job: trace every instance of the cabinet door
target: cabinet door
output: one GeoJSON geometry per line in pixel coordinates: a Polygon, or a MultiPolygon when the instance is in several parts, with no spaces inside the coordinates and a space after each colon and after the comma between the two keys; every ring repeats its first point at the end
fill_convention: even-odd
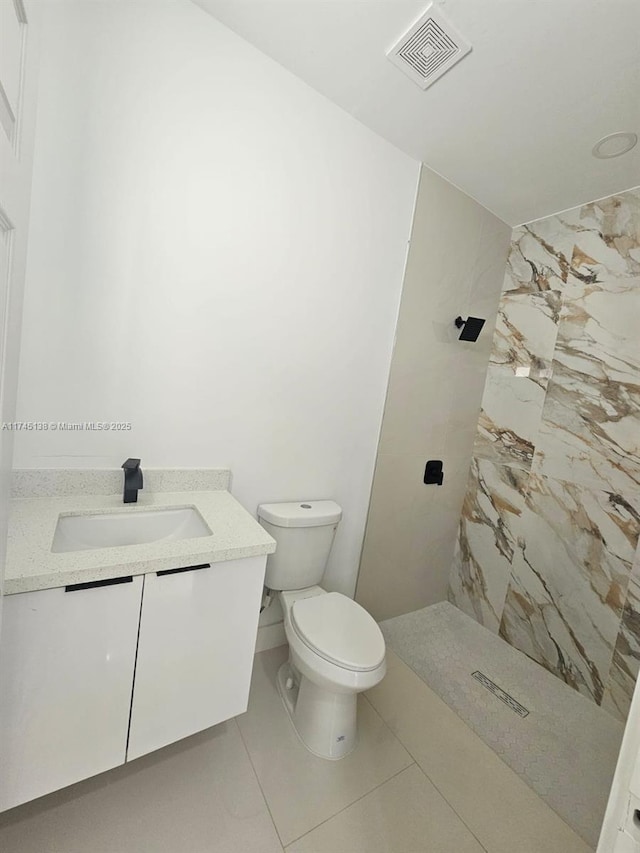
{"type": "Polygon", "coordinates": [[[5,596],[0,647],[0,810],[7,809],[123,763],[125,756],[143,578],[134,577],[92,586],[82,585],[5,596]]]}
{"type": "Polygon", "coordinates": [[[135,758],[244,712],[247,707],[266,558],[253,558],[215,563],[208,567],[146,575],[145,579],[127,760],[135,758]]]}

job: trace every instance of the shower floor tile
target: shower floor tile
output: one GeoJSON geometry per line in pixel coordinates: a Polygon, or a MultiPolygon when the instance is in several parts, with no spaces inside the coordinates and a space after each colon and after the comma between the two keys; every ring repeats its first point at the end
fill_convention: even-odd
{"type": "MultiPolygon", "coordinates": [[[[422,745],[430,756],[431,721],[438,720],[440,726],[448,713],[463,721],[483,743],[491,766],[499,759],[510,768],[515,787],[527,785],[594,849],[597,842],[624,728],[623,724],[452,605],[442,603],[381,623],[388,647],[399,655],[382,684],[369,693],[369,699],[415,758],[415,740],[407,732],[425,730],[422,745]],[[480,671],[525,709],[518,714],[505,695],[500,698],[472,674],[480,671]],[[420,718],[415,702],[388,695],[393,689],[417,692],[423,707],[420,718]],[[415,682],[416,677],[430,691],[427,695],[415,682]]],[[[455,771],[445,765],[449,788],[442,792],[453,804],[457,787],[455,771]]],[[[500,796],[492,797],[492,814],[509,800],[509,785],[500,796]]],[[[434,745],[444,740],[454,755],[454,739],[445,725],[434,745]]],[[[473,779],[482,760],[467,762],[473,779]]],[[[489,773],[489,782],[481,782],[485,795],[495,774],[489,773]]],[[[505,814],[503,818],[507,826],[517,818],[505,814]]],[[[433,779],[428,759],[424,771],[433,779]]],[[[498,831],[497,822],[491,821],[491,831],[498,831]]],[[[468,795],[475,797],[473,785],[468,795]]]]}

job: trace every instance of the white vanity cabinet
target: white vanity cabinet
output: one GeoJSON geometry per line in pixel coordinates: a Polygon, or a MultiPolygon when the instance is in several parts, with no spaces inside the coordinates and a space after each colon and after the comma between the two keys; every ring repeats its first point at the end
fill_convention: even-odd
{"type": "Polygon", "coordinates": [[[247,707],[266,557],[259,556],[204,566],[146,575],[141,616],[128,752],[128,761],[244,712],[247,707]]]}
{"type": "Polygon", "coordinates": [[[5,596],[0,644],[0,812],[109,769],[244,712],[247,706],[266,561],[266,555],[123,578],[5,596]]]}
{"type": "Polygon", "coordinates": [[[122,764],[125,759],[131,695],[143,580],[142,576],[93,584],[85,584],[6,596],[3,605],[2,633],[0,639],[0,811],[9,808],[122,764]]]}

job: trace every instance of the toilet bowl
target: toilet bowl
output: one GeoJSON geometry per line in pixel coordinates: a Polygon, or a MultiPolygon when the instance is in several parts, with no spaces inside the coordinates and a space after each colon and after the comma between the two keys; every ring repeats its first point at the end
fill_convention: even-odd
{"type": "Polygon", "coordinates": [[[318,585],[322,579],[342,511],[333,500],[264,504],[258,507],[258,519],[276,541],[276,552],[268,557],[265,584],[270,590],[278,591],[284,614],[285,633],[289,644],[289,659],[278,671],[278,689],[293,726],[304,745],[313,753],[326,759],[341,759],[356,746],[357,694],[378,684],[386,673],[385,642],[380,629],[369,613],[353,600],[337,592],[328,592],[318,585]]]}
{"type": "Polygon", "coordinates": [[[306,747],[317,756],[334,760],[342,758],[355,748],[357,741],[357,694],[378,684],[386,673],[385,642],[379,627],[367,611],[351,599],[339,593],[327,591],[315,586],[307,589],[281,592],[280,597],[285,617],[285,631],[289,645],[289,660],[281,666],[278,675],[278,689],[295,730],[306,747]]]}

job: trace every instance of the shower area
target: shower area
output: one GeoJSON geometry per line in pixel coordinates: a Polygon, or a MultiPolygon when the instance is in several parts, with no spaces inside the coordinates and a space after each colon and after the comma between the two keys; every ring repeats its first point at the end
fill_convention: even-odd
{"type": "Polygon", "coordinates": [[[640,660],[640,188],[633,189],[509,230],[468,198],[436,198],[440,215],[420,216],[421,200],[432,211],[439,188],[436,177],[423,173],[416,214],[356,598],[379,619],[389,647],[407,663],[492,749],[595,850],[640,660]],[[448,318],[464,311],[488,319],[477,344],[459,342],[448,327],[448,318]],[[421,465],[434,455],[444,461],[443,487],[423,485],[421,465]]]}

